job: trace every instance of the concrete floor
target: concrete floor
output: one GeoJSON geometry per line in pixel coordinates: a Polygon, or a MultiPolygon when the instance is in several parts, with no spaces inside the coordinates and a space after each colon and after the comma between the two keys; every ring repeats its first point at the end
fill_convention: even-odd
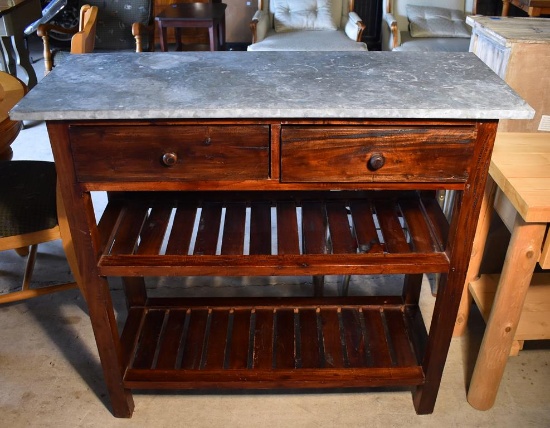
{"type": "MultiPolygon", "coordinates": [[[[264,392],[138,392],[134,394],[135,412],[131,420],[122,420],[112,417],[85,302],[76,289],[27,301],[0,306],[0,427],[60,427],[179,426],[202,427],[206,426],[321,427],[347,426],[400,427],[550,427],[550,348],[547,342],[528,342],[524,351],[509,360],[495,406],[484,412],[473,409],[466,401],[467,386],[483,332],[484,324],[476,310],[472,313],[468,335],[453,339],[434,414],[418,417],[414,411],[410,391],[381,389],[352,391],[264,392]]],[[[176,286],[188,295],[200,295],[212,280],[215,294],[293,294],[306,292],[310,285],[305,278],[294,279],[289,285],[281,285],[285,278],[263,281],[256,279],[245,281],[234,280],[229,284],[218,284],[215,280],[194,278],[178,281],[160,278],[151,288],[170,291],[176,286]]],[[[71,276],[59,241],[40,246],[34,278],[39,285],[68,280],[71,276]]],[[[16,159],[52,159],[44,123],[28,123],[13,145],[16,159]]],[[[2,252],[0,256],[0,293],[16,289],[22,277],[25,261],[13,252],[2,252]]],[[[377,288],[371,284],[382,282],[385,287],[396,287],[393,278],[378,278],[365,284],[364,279],[356,277],[350,292],[360,293],[377,288]]],[[[428,324],[434,302],[427,278],[423,287],[421,306],[428,324]]],[[[112,281],[112,293],[117,313],[122,322],[125,315],[123,294],[118,283],[112,281]]],[[[329,293],[336,292],[336,279],[328,284],[329,293]]],[[[100,210],[103,199],[100,194],[96,199],[100,210]]],[[[42,66],[40,61],[35,65],[41,76],[42,66]]]]}

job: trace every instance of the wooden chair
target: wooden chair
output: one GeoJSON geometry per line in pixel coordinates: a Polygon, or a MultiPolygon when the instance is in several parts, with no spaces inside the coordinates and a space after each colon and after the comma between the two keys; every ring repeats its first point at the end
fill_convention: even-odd
{"type": "Polygon", "coordinates": [[[45,161],[0,161],[0,251],[15,250],[22,256],[28,255],[27,263],[21,290],[0,295],[0,303],[5,303],[17,301],[59,291],[75,288],[78,282],[78,273],[75,255],[62,201],[57,195],[57,180],[54,162],[45,161]],[[73,274],[77,282],[66,283],[31,289],[30,284],[36,257],[38,244],[62,238],[62,243],[73,274]]]}
{"type": "Polygon", "coordinates": [[[37,30],[37,34],[42,38],[44,46],[44,54],[45,74],[48,74],[54,66],[54,57],[63,51],[57,49],[53,50],[51,49],[49,32],[53,30],[60,33],[73,34],[71,41],[71,45],[70,54],[81,54],[93,52],[95,45],[95,39],[98,11],[98,6],[91,6],[86,4],[81,7],[80,14],[79,27],[68,29],[52,24],[41,24],[37,30]]]}

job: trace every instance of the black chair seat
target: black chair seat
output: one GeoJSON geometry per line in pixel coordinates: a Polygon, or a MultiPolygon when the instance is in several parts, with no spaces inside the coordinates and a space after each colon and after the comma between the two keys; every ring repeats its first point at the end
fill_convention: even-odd
{"type": "Polygon", "coordinates": [[[55,227],[58,223],[56,204],[56,172],[54,163],[45,161],[0,161],[0,237],[6,237],[31,233],[55,227]]]}

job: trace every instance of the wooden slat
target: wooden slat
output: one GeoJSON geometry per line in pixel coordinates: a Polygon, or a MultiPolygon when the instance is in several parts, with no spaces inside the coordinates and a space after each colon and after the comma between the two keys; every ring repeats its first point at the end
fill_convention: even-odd
{"type": "MultiPolygon", "coordinates": [[[[449,233],[449,224],[441,208],[436,200],[432,198],[422,198],[421,201],[427,216],[434,237],[438,243],[441,249],[445,249],[449,233]]],[[[461,196],[457,195],[458,199],[461,196]]]]}
{"type": "Polygon", "coordinates": [[[338,314],[336,310],[321,309],[320,314],[322,326],[324,351],[324,359],[325,367],[336,368],[344,367],[344,362],[338,314]]]}
{"type": "Polygon", "coordinates": [[[246,203],[227,203],[226,208],[221,254],[232,255],[242,255],[243,253],[245,235],[246,203]]]}
{"type": "Polygon", "coordinates": [[[385,332],[380,310],[363,308],[363,313],[367,330],[368,342],[370,353],[374,367],[390,367],[392,363],[385,332]]]}
{"type": "Polygon", "coordinates": [[[226,342],[228,336],[229,316],[229,311],[226,309],[215,309],[210,314],[211,318],[206,357],[205,362],[204,369],[219,369],[223,367],[225,362],[226,342]]]}
{"type": "Polygon", "coordinates": [[[194,255],[215,255],[218,241],[221,218],[222,204],[213,202],[203,203],[201,215],[199,222],[196,240],[194,250],[194,255]]]}
{"type": "Polygon", "coordinates": [[[251,314],[249,310],[245,309],[233,311],[233,324],[231,340],[230,353],[228,364],[228,368],[235,369],[240,369],[248,367],[248,356],[250,333],[250,320],[251,314]]]}
{"type": "Polygon", "coordinates": [[[343,202],[328,202],[326,206],[333,254],[343,254],[356,253],[357,249],[357,243],[352,235],[348,218],[346,206],[343,202]]]}
{"type": "Polygon", "coordinates": [[[441,249],[433,242],[430,230],[427,224],[419,203],[418,200],[405,199],[398,202],[399,203],[409,231],[414,251],[428,253],[436,250],[441,251],[441,249]]]}
{"type": "Polygon", "coordinates": [[[350,205],[351,211],[359,252],[366,253],[379,253],[383,252],[383,248],[380,243],[373,217],[371,205],[369,201],[353,201],[350,205]]]}
{"type": "Polygon", "coordinates": [[[406,366],[412,366],[418,364],[414,357],[413,350],[411,343],[406,333],[404,318],[403,313],[398,309],[386,309],[384,312],[389,333],[391,338],[392,344],[396,359],[397,366],[405,367],[406,366]]]}
{"type": "Polygon", "coordinates": [[[173,222],[166,250],[166,255],[187,255],[189,251],[190,242],[193,230],[197,209],[196,204],[189,202],[182,206],[178,206],[173,222]]]}
{"type": "Polygon", "coordinates": [[[327,254],[327,226],[326,211],[323,203],[315,201],[310,201],[302,203],[302,228],[303,250],[303,254],[327,254]]]}
{"type": "Polygon", "coordinates": [[[253,362],[253,369],[271,369],[273,366],[273,344],[274,322],[274,314],[272,309],[256,309],[255,314],[254,341],[253,362]]]}
{"type": "Polygon", "coordinates": [[[320,343],[319,344],[320,333],[318,326],[317,309],[303,309],[299,311],[300,339],[300,352],[301,368],[318,368],[322,366],[320,343]]]}
{"type": "Polygon", "coordinates": [[[176,365],[176,361],[177,353],[179,348],[186,315],[186,311],[182,310],[170,310],[161,343],[159,345],[159,351],[156,366],[157,369],[174,369],[176,365]]]}
{"type": "Polygon", "coordinates": [[[298,235],[298,227],[296,209],[296,204],[293,202],[277,202],[277,227],[278,249],[278,255],[291,254],[300,254],[300,249],[298,235]]]}
{"type": "Polygon", "coordinates": [[[295,366],[295,344],[294,309],[279,309],[276,313],[276,332],[275,355],[275,365],[277,369],[294,368],[295,366]]]}
{"type": "Polygon", "coordinates": [[[187,333],[185,345],[182,357],[181,368],[184,369],[198,369],[201,362],[203,348],[208,314],[208,310],[192,310],[190,316],[190,320],[187,333]]]}
{"type": "Polygon", "coordinates": [[[141,230],[147,214],[147,208],[141,205],[137,206],[128,206],[114,238],[114,242],[111,248],[111,254],[129,254],[133,253],[136,247],[141,230]]]}
{"type": "Polygon", "coordinates": [[[133,362],[132,367],[139,369],[153,368],[152,367],[157,346],[165,316],[165,310],[150,310],[146,315],[143,329],[141,331],[140,341],[133,362]]]}
{"type": "Polygon", "coordinates": [[[251,207],[250,234],[250,246],[249,253],[252,255],[266,255],[271,254],[271,204],[268,202],[252,202],[251,207]]]}
{"type": "Polygon", "coordinates": [[[172,206],[162,206],[158,207],[153,207],[141,230],[140,241],[136,254],[159,254],[164,238],[169,222],[172,210],[172,206]]]}
{"type": "Polygon", "coordinates": [[[112,202],[110,201],[107,205],[104,211],[98,224],[98,230],[101,240],[101,248],[104,248],[108,241],[111,233],[115,228],[116,223],[120,220],[121,215],[123,215],[124,211],[120,202],[112,202]]]}
{"type": "Polygon", "coordinates": [[[411,251],[405,237],[403,230],[398,218],[395,204],[389,201],[376,200],[375,203],[376,212],[382,235],[384,239],[386,250],[391,253],[406,253],[411,251]]]}
{"type": "Polygon", "coordinates": [[[355,309],[344,308],[342,311],[342,319],[345,341],[348,364],[352,367],[365,367],[367,360],[367,350],[364,333],[362,329],[362,311],[355,309]]]}

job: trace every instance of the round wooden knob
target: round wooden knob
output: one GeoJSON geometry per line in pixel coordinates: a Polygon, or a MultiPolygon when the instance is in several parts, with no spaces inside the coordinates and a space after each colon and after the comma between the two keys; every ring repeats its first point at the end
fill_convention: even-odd
{"type": "Polygon", "coordinates": [[[382,154],[378,153],[374,153],[370,158],[367,163],[368,170],[375,171],[383,167],[385,163],[385,158],[382,154]]]}
{"type": "Polygon", "coordinates": [[[178,159],[177,156],[177,154],[172,152],[167,152],[169,153],[165,153],[162,157],[162,163],[166,166],[171,166],[175,165],[178,159]]]}

